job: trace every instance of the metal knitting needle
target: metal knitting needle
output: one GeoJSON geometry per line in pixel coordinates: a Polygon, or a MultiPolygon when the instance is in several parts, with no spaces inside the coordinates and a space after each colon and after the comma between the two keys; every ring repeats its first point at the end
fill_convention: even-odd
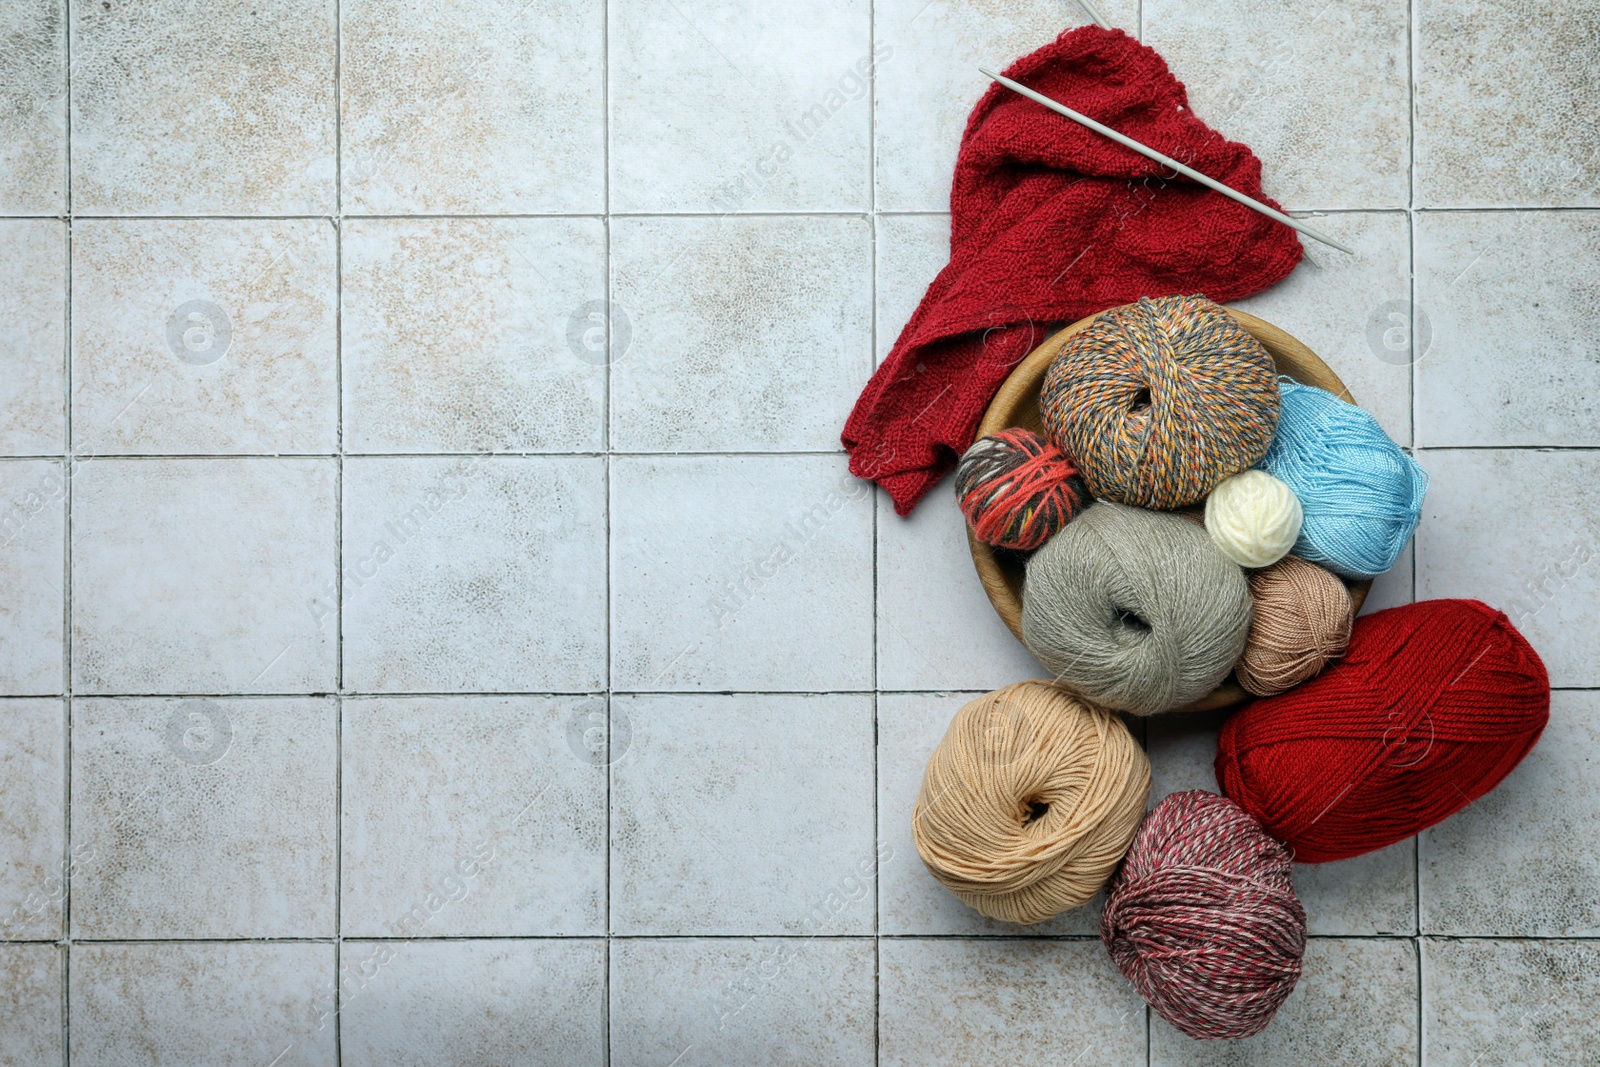
{"type": "Polygon", "coordinates": [[[1353,250],[1297,220],[1263,204],[1197,171],[1015,81],[980,67],[980,72],[1010,89],[1043,105],[1124,146],[1305,235],[1349,254],[1355,254],[1353,250]]]}
{"type": "Polygon", "coordinates": [[[1087,13],[1091,20],[1103,29],[1110,29],[1111,25],[1099,11],[1091,0],[1077,0],[1080,7],[1087,13]]]}

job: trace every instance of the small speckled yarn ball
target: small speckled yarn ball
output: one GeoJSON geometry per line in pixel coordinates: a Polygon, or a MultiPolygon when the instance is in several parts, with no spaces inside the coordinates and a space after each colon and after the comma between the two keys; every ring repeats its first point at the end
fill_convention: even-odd
{"type": "Polygon", "coordinates": [[[1249,1037],[1263,1030],[1299,980],[1306,943],[1306,914],[1292,887],[1290,852],[1267,835],[1256,820],[1229,799],[1197,790],[1170,794],[1147,815],[1109,889],[1101,919],[1101,937],[1117,967],[1161,1017],[1191,1038],[1228,1039],[1249,1037]]]}
{"type": "Polygon", "coordinates": [[[1038,548],[1080,512],[1088,501],[1088,492],[1073,462],[1058,447],[1038,434],[1024,428],[1012,428],[979,439],[966,451],[956,471],[955,488],[959,505],[976,539],[996,547],[1026,551],[1038,548]]]}
{"type": "Polygon", "coordinates": [[[1243,656],[1234,671],[1241,686],[1256,696],[1275,696],[1317,675],[1329,662],[1345,654],[1354,621],[1354,604],[1343,581],[1328,570],[1291,555],[1249,576],[1249,586],[1254,605],[1254,615],[1243,656]]]}
{"type": "Polygon", "coordinates": [[[1205,504],[1205,527],[1212,540],[1223,553],[1243,568],[1266,568],[1285,556],[1296,542],[1302,525],[1302,509],[1297,498],[1287,485],[1263,471],[1249,470],[1225,479],[1213,489],[1205,504]]]}
{"type": "Polygon", "coordinates": [[[1045,434],[1075,458],[1094,497],[1149,508],[1174,509],[1200,502],[1222,479],[1254,466],[1267,452],[1279,417],[1279,393],[1274,362],[1269,352],[1224,309],[1201,295],[1144,299],[1108,311],[1066,342],[1046,373],[1039,399],[1045,434]]]}
{"type": "Polygon", "coordinates": [[[1148,715],[1187,705],[1208,694],[1230,673],[1243,651],[1253,610],[1244,572],[1215,548],[1203,527],[1176,514],[1101,502],[1096,502],[1028,559],[1025,575],[1021,625],[1023,641],[1060,684],[1098,705],[1148,715]]]}
{"type": "Polygon", "coordinates": [[[1104,885],[1125,852],[1143,816],[1150,785],[1149,760],[1122,720],[1043,681],[1017,683],[976,699],[959,710],[928,763],[912,817],[914,843],[929,872],[966,904],[995,919],[1035,924],[1089,900],[1104,885]]]}
{"type": "Polygon", "coordinates": [[[1393,567],[1419,523],[1429,476],[1389,438],[1369,413],[1323,390],[1286,379],[1281,383],[1282,409],[1277,435],[1260,466],[1287,484],[1303,506],[1304,520],[1293,553],[1348,578],[1373,578],[1393,567]]]}

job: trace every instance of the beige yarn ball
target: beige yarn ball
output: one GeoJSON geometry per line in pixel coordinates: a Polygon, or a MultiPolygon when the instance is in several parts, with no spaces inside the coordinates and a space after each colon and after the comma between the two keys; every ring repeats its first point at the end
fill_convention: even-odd
{"type": "Polygon", "coordinates": [[[1256,696],[1274,696],[1318,675],[1328,662],[1343,655],[1351,637],[1355,607],[1343,581],[1328,570],[1290,554],[1269,567],[1249,575],[1249,586],[1255,609],[1244,653],[1234,671],[1241,686],[1256,696]]]}
{"type": "Polygon", "coordinates": [[[1228,557],[1243,567],[1257,569],[1269,566],[1288,554],[1296,543],[1303,521],[1302,505],[1287,484],[1261,470],[1248,470],[1223,480],[1212,491],[1205,503],[1205,526],[1214,544],[1228,557]]]}
{"type": "Polygon", "coordinates": [[[1088,901],[1107,881],[1126,852],[1145,812],[1150,784],[1149,759],[1119,717],[1039,680],[1011,685],[962,706],[929,761],[912,817],[912,833],[920,856],[932,875],[965,903],[992,918],[1019,923],[1038,923],[1088,901]]]}

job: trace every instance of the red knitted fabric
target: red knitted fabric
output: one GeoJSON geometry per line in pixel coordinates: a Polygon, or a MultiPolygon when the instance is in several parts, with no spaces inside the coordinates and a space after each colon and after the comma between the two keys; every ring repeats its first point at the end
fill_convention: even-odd
{"type": "MultiPolygon", "coordinates": [[[[1301,258],[1295,232],[1226,197],[1183,179],[1165,181],[1159,165],[995,83],[970,115],[953,178],[951,258],[858,400],[841,437],[855,474],[882,484],[903,516],[972,443],[982,414],[1007,373],[1057,324],[1140,298],[1200,292],[1221,303],[1257,292],[1284,277],[1301,258]]],[[[1259,161],[1246,146],[1224,139],[1188,111],[1186,91],[1156,52],[1116,30],[1085,25],[1014,63],[1005,74],[1262,202],[1259,161]]]]}
{"type": "Polygon", "coordinates": [[[1363,854],[1415,835],[1492,790],[1533,747],[1548,720],[1550,684],[1542,661],[1504,614],[1473,600],[1436,600],[1386,610],[1357,620],[1345,658],[1316,678],[1279,696],[1255,701],[1224,723],[1214,768],[1224,793],[1260,821],[1270,835],[1289,846],[1299,862],[1325,862],[1363,854]]]}

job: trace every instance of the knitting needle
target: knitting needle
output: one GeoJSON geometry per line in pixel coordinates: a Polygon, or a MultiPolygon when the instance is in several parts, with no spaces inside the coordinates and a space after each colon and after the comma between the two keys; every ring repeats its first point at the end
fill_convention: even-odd
{"type": "Polygon", "coordinates": [[[1110,29],[1111,25],[1099,11],[1091,0],[1077,0],[1078,4],[1089,16],[1091,20],[1103,29],[1110,29]]]}
{"type": "Polygon", "coordinates": [[[1263,204],[1139,142],[1015,81],[980,67],[980,72],[1010,89],[1047,107],[1114,141],[1293,229],[1325,244],[1350,254],[1355,254],[1353,250],[1297,220],[1263,204]]]}

